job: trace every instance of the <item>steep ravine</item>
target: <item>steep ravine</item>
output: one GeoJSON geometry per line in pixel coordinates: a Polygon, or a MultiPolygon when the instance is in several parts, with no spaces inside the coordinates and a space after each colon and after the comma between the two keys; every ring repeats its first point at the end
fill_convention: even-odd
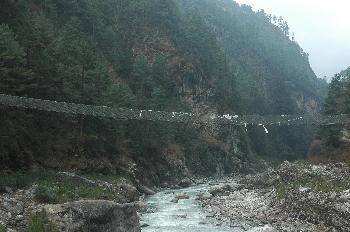
{"type": "MultiPolygon", "coordinates": [[[[52,0],[46,1],[30,0],[24,1],[2,0],[0,10],[0,39],[12,45],[0,44],[0,59],[9,60],[0,64],[0,93],[60,101],[150,110],[179,111],[206,114],[292,114],[310,112],[318,109],[323,97],[326,84],[315,76],[309,64],[307,54],[278,27],[268,20],[269,16],[228,0],[52,0]]],[[[5,177],[0,184],[0,190],[6,192],[0,196],[5,202],[8,198],[15,204],[36,206],[35,193],[36,187],[40,187],[38,193],[67,209],[77,205],[63,205],[68,201],[91,199],[90,193],[96,194],[94,201],[101,198],[123,203],[114,196],[120,197],[119,190],[130,190],[137,199],[139,192],[149,192],[149,188],[171,188],[179,184],[185,177],[230,175],[234,173],[250,173],[266,166],[258,164],[261,158],[289,160],[304,159],[312,131],[307,128],[269,128],[268,136],[262,127],[246,128],[191,125],[127,120],[117,121],[100,118],[80,117],[28,110],[21,110],[0,106],[0,177],[5,177]],[[38,183],[23,184],[27,179],[18,181],[20,188],[10,186],[9,180],[16,179],[18,171],[29,177],[38,173],[42,176],[67,171],[83,176],[114,177],[125,177],[131,186],[114,189],[95,187],[83,185],[77,190],[76,185],[54,180],[38,183]],[[59,201],[54,199],[57,192],[61,193],[59,201]]],[[[158,201],[159,209],[153,216],[168,214],[161,208],[171,206],[176,211],[185,210],[194,217],[176,219],[185,225],[210,229],[225,228],[201,223],[205,216],[193,194],[202,187],[189,188],[190,199],[170,204],[167,193],[161,192],[148,199],[149,203],[158,201]]],[[[31,212],[23,207],[10,207],[14,212],[8,217],[3,217],[11,228],[25,228],[31,212]]],[[[148,218],[150,226],[144,230],[153,228],[159,221],[148,218]]],[[[7,215],[8,209],[0,204],[0,213],[7,215]]],[[[118,208],[114,203],[108,202],[111,209],[118,208]]],[[[173,217],[164,219],[165,227],[173,217]]]]}
{"type": "MultiPolygon", "coordinates": [[[[0,80],[1,92],[53,100],[98,105],[157,110],[226,114],[282,114],[313,111],[318,108],[326,85],[313,74],[306,55],[295,41],[291,41],[280,28],[268,20],[268,15],[257,12],[246,6],[240,6],[233,1],[221,0],[162,1],[158,0],[58,1],[18,1],[4,0],[0,12],[2,38],[14,45],[0,48],[17,58],[1,68],[11,71],[23,70],[16,78],[8,77],[0,80]],[[9,86],[7,78],[12,79],[9,86]]],[[[66,115],[42,113],[1,108],[4,113],[0,115],[0,173],[46,170],[92,173],[134,175],[142,182],[150,187],[191,175],[211,175],[244,171],[258,156],[270,159],[296,159],[305,157],[311,132],[307,129],[284,128],[272,130],[268,137],[261,128],[251,128],[246,132],[240,128],[213,128],[214,133],[208,133],[208,129],[199,126],[144,122],[124,121],[71,117],[66,115]]]]}

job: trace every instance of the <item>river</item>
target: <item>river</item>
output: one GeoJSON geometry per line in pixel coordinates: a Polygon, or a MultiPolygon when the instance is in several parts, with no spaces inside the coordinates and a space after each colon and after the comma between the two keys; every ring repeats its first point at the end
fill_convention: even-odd
{"type": "Polygon", "coordinates": [[[143,214],[141,218],[142,223],[147,224],[147,227],[142,228],[142,232],[241,232],[242,229],[223,226],[219,226],[209,223],[207,216],[200,205],[200,202],[195,199],[200,192],[208,191],[209,185],[203,184],[184,189],[170,190],[166,190],[158,193],[146,199],[149,212],[143,214]],[[186,193],[191,199],[181,200],[177,203],[172,203],[171,201],[176,193],[186,193]]]}

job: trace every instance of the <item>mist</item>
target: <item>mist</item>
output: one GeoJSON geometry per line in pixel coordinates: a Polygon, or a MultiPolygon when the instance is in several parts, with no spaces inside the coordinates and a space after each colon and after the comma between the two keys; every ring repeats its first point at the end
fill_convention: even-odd
{"type": "Polygon", "coordinates": [[[282,16],[288,23],[295,35],[295,39],[306,52],[310,54],[310,63],[317,76],[321,78],[326,76],[328,80],[337,73],[350,66],[350,15],[348,11],[350,8],[350,2],[346,0],[323,1],[315,0],[310,0],[306,1],[302,0],[237,0],[238,3],[250,5],[255,10],[264,9],[266,13],[278,16],[282,16]]]}

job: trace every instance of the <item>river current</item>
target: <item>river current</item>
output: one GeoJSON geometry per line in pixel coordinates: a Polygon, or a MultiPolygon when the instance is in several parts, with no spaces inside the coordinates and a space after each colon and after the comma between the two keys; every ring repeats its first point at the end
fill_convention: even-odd
{"type": "Polygon", "coordinates": [[[146,199],[146,201],[148,208],[148,212],[143,214],[141,218],[142,223],[147,224],[147,227],[142,228],[142,232],[241,232],[242,229],[223,226],[219,226],[209,223],[207,216],[200,204],[200,202],[196,200],[197,195],[202,192],[204,192],[210,187],[207,185],[198,185],[186,189],[170,190],[166,190],[158,193],[146,199]],[[172,203],[171,201],[177,193],[186,193],[191,199],[180,200],[178,203],[172,203]]]}

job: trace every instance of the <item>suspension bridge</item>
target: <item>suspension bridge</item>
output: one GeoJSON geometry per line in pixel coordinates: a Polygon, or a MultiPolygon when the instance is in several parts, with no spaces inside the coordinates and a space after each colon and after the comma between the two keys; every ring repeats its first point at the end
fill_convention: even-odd
{"type": "Polygon", "coordinates": [[[211,124],[244,126],[246,127],[249,125],[255,126],[288,125],[321,125],[350,124],[350,115],[341,114],[339,115],[324,115],[318,114],[296,115],[268,115],[264,116],[256,115],[232,115],[228,114],[224,115],[219,115],[211,113],[199,113],[173,112],[146,110],[123,108],[115,108],[104,106],[89,105],[54,101],[0,94],[0,105],[5,106],[51,112],[62,113],[72,115],[81,115],[102,118],[109,118],[117,120],[140,120],[153,121],[172,122],[194,124],[211,124]]]}

